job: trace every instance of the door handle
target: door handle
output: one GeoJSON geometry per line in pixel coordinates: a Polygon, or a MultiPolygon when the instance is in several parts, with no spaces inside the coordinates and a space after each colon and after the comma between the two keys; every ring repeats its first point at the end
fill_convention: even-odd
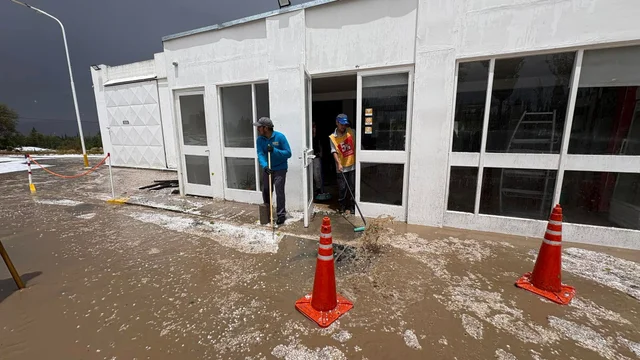
{"type": "Polygon", "coordinates": [[[211,151],[207,149],[206,151],[205,149],[205,153],[209,154],[210,152],[211,151]]]}

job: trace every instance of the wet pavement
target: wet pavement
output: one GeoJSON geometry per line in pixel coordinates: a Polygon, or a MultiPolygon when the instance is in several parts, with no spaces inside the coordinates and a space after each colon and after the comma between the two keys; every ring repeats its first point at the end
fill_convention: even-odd
{"type": "MultiPolygon", "coordinates": [[[[34,169],[37,194],[31,195],[23,173],[0,174],[0,237],[29,288],[17,292],[7,270],[0,266],[0,359],[14,359],[448,359],[640,359],[640,252],[565,243],[563,281],[577,288],[577,296],[569,306],[555,305],[512,285],[519,276],[531,269],[541,240],[453,229],[438,229],[395,224],[379,233],[383,249],[378,255],[362,251],[360,239],[346,219],[332,216],[339,257],[336,267],[338,291],[356,304],[353,309],[328,329],[320,329],[295,310],[294,302],[312,289],[321,213],[309,229],[303,229],[298,213],[273,235],[268,227],[256,225],[257,206],[170,195],[170,190],[152,192],[136,190],[156,180],[176,178],[175,173],[114,168],[117,195],[128,195],[136,205],[112,205],[105,202],[110,196],[108,173],[105,168],[79,180],[62,180],[34,169]]],[[[76,159],[47,160],[51,170],[68,174],[82,171],[76,159]]],[[[357,218],[347,220],[359,224],[357,218]]]]}

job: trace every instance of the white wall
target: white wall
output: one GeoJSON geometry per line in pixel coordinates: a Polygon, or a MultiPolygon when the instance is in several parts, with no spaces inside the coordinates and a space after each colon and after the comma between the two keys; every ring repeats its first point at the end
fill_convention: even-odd
{"type": "Polygon", "coordinates": [[[175,138],[175,129],[171,104],[172,100],[171,92],[168,86],[168,82],[166,78],[157,80],[158,88],[158,93],[164,140],[167,165],[169,169],[177,169],[178,164],[177,161],[177,156],[178,152],[177,145],[175,138]]]}
{"type": "Polygon", "coordinates": [[[133,77],[149,75],[156,75],[155,60],[152,59],[123,65],[102,67],[106,74],[107,78],[110,80],[124,79],[133,77]]]}
{"type": "Polygon", "coordinates": [[[413,63],[415,41],[417,0],[345,0],[338,2],[306,9],[306,63],[309,73],[318,73],[360,69],[413,63]]]}
{"type": "MultiPolygon", "coordinates": [[[[171,116],[165,117],[171,114],[170,94],[167,87],[167,82],[163,75],[167,73],[163,54],[154,54],[155,59],[117,66],[99,65],[100,70],[91,69],[94,92],[104,152],[111,153],[116,157],[109,133],[109,116],[106,92],[119,86],[112,87],[103,85],[108,82],[121,81],[126,82],[132,79],[148,78],[146,79],[158,78],[157,93],[152,95],[159,101],[160,119],[162,123],[163,151],[162,168],[176,169],[177,164],[176,153],[177,153],[171,116]]],[[[139,84],[148,84],[147,80],[139,84]]],[[[153,167],[159,167],[160,161],[153,167]]]]}
{"type": "Polygon", "coordinates": [[[302,210],[304,206],[302,175],[302,157],[304,141],[305,97],[303,65],[305,60],[305,11],[297,11],[266,18],[268,39],[269,59],[270,112],[277,131],[281,131],[287,136],[292,152],[292,157],[289,161],[289,170],[287,175],[286,192],[288,210],[302,210]]]}
{"type": "MultiPolygon", "coordinates": [[[[166,41],[164,43],[164,60],[168,83],[169,95],[172,99],[171,122],[174,127],[180,122],[175,116],[175,91],[204,88],[205,96],[205,110],[210,153],[210,170],[213,174],[211,180],[212,194],[213,198],[224,198],[225,175],[223,169],[223,150],[224,142],[221,132],[221,110],[218,103],[218,86],[265,81],[268,77],[268,63],[265,20],[263,19],[215,31],[211,31],[166,41]]],[[[176,143],[178,154],[180,144],[176,143]]],[[[185,176],[179,171],[181,177],[185,176]]]]}
{"type": "MultiPolygon", "coordinates": [[[[456,60],[479,58],[546,51],[562,48],[596,47],[616,43],[638,42],[640,38],[640,27],[636,24],[640,15],[640,6],[633,0],[419,0],[416,48],[415,83],[410,187],[408,219],[410,223],[434,226],[444,225],[493,231],[507,228],[490,225],[487,217],[476,217],[445,215],[448,166],[448,154],[451,144],[453,117],[456,60]]],[[[593,231],[576,230],[567,235],[593,235],[593,231]]],[[[532,229],[539,229],[538,222],[523,220],[532,229]]],[[[575,237],[566,239],[572,241],[592,241],[575,237]]],[[[618,246],[626,246],[630,243],[625,240],[618,246]]],[[[574,226],[570,229],[584,229],[584,226],[574,226]]]]}
{"type": "Polygon", "coordinates": [[[104,82],[109,79],[106,76],[106,71],[102,71],[108,67],[105,65],[98,65],[102,70],[97,70],[90,68],[92,79],[94,94],[95,99],[100,131],[104,154],[111,153],[113,149],[108,134],[108,118],[104,93],[104,82]]]}
{"type": "Polygon", "coordinates": [[[267,79],[267,50],[265,21],[264,19],[215,31],[211,31],[171,40],[164,42],[164,53],[168,80],[171,88],[185,88],[217,84],[223,84],[245,82],[267,79]],[[173,63],[177,61],[178,65],[174,67],[173,63]]]}

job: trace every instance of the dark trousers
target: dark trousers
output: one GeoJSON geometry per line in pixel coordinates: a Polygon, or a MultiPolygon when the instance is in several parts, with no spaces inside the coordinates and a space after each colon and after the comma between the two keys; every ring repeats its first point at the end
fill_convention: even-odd
{"type": "MultiPolygon", "coordinates": [[[[277,206],[277,219],[286,218],[285,199],[285,190],[286,176],[287,170],[279,170],[272,173],[272,182],[273,188],[271,189],[271,193],[275,187],[277,206]]],[[[263,173],[263,190],[262,188],[263,201],[266,205],[270,203],[269,180],[269,176],[267,173],[263,173]]]]}
{"type": "Polygon", "coordinates": [[[355,196],[355,171],[350,171],[348,172],[343,172],[344,176],[340,173],[337,174],[339,189],[339,199],[341,210],[350,210],[352,213],[355,212],[355,202],[347,188],[347,182],[349,187],[355,196]]]}

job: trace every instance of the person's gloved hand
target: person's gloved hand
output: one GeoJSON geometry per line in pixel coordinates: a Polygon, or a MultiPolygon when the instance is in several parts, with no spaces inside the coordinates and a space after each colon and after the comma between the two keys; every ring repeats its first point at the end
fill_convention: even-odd
{"type": "Polygon", "coordinates": [[[267,167],[268,168],[264,168],[264,172],[268,175],[269,175],[273,174],[273,170],[267,167]]]}
{"type": "Polygon", "coordinates": [[[267,147],[268,152],[271,153],[273,152],[273,148],[271,144],[268,144],[267,147]]]}

